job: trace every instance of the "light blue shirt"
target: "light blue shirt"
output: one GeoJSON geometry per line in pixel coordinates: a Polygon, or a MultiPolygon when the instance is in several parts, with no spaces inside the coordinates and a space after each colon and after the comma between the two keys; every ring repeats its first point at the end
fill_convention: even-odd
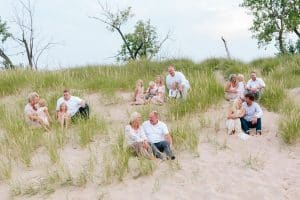
{"type": "Polygon", "coordinates": [[[263,114],[261,107],[255,102],[252,102],[251,106],[248,106],[246,102],[243,102],[242,107],[244,108],[245,112],[244,120],[245,119],[247,121],[252,121],[252,119],[255,115],[257,118],[261,118],[263,114]]]}

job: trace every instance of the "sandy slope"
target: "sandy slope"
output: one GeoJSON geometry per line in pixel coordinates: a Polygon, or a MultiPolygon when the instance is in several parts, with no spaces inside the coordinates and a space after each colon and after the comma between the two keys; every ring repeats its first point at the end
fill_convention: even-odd
{"type": "MultiPolygon", "coordinates": [[[[253,136],[244,142],[235,135],[227,137],[225,126],[225,116],[228,106],[228,102],[223,101],[220,105],[214,106],[205,113],[191,116],[184,120],[190,120],[191,124],[197,129],[200,136],[200,143],[198,147],[198,154],[187,152],[177,152],[177,160],[173,162],[167,162],[157,163],[157,168],[153,175],[134,179],[132,174],[128,175],[122,183],[116,182],[110,185],[101,185],[98,178],[101,172],[101,164],[102,152],[106,149],[108,144],[114,137],[116,132],[121,130],[127,122],[128,114],[136,110],[146,109],[142,106],[129,106],[130,94],[120,92],[118,100],[104,98],[97,94],[86,95],[85,98],[89,100],[93,109],[93,114],[104,118],[110,124],[109,135],[105,137],[98,137],[91,143],[90,148],[82,149],[71,142],[60,152],[61,162],[74,174],[78,173],[91,155],[95,156],[98,161],[95,176],[95,180],[82,187],[60,187],[53,193],[46,196],[19,196],[14,199],[116,199],[218,199],[300,199],[300,146],[288,147],[282,143],[277,134],[279,116],[275,113],[264,110],[263,125],[263,136],[253,136]]],[[[20,181],[25,184],[29,181],[36,180],[46,174],[47,170],[53,167],[44,149],[40,147],[34,155],[31,169],[20,166],[14,166],[12,181],[20,181]]],[[[7,183],[0,182],[0,199],[9,199],[9,187],[7,183]]],[[[171,122],[167,122],[170,129],[176,125],[171,122]]],[[[162,107],[155,107],[155,109],[165,109],[162,107]]]]}

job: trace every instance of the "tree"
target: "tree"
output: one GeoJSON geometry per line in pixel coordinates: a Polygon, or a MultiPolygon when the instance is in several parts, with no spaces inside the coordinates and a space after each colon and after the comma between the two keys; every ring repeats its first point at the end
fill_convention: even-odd
{"type": "Polygon", "coordinates": [[[130,59],[135,60],[143,57],[149,59],[153,58],[159,51],[166,40],[169,39],[170,34],[169,33],[164,37],[162,41],[159,41],[157,33],[155,27],[150,24],[150,20],[144,22],[141,20],[136,23],[135,28],[133,33],[124,34],[121,28],[128,20],[134,16],[131,10],[131,6],[125,9],[114,13],[109,9],[105,6],[104,6],[98,1],[99,4],[102,10],[102,17],[97,17],[93,16],[92,18],[103,23],[107,25],[107,29],[112,32],[117,31],[121,38],[123,42],[121,49],[116,57],[119,60],[125,61],[130,59]]]}
{"type": "Polygon", "coordinates": [[[11,33],[8,32],[8,28],[6,24],[6,22],[2,22],[1,17],[0,18],[0,38],[1,42],[0,49],[0,56],[4,61],[3,63],[5,68],[8,69],[14,69],[14,66],[8,55],[5,53],[3,45],[6,40],[12,36],[11,33]]]}
{"type": "Polygon", "coordinates": [[[29,68],[32,69],[37,70],[38,68],[38,62],[41,56],[44,52],[52,47],[55,43],[51,42],[48,42],[44,44],[43,45],[41,39],[39,42],[37,37],[36,30],[34,24],[34,6],[31,2],[31,0],[20,0],[19,2],[21,7],[20,10],[16,9],[15,13],[15,18],[14,22],[15,22],[18,28],[20,33],[19,36],[14,37],[15,39],[21,46],[23,48],[27,58],[29,68]]]}
{"type": "Polygon", "coordinates": [[[259,47],[265,46],[269,44],[275,39],[276,45],[279,49],[280,53],[285,53],[287,52],[285,40],[286,38],[286,34],[293,32],[300,38],[299,30],[300,22],[300,14],[299,10],[300,4],[300,0],[244,0],[241,6],[249,9],[251,13],[254,17],[252,27],[249,29],[254,33],[253,37],[257,39],[259,47]]]}

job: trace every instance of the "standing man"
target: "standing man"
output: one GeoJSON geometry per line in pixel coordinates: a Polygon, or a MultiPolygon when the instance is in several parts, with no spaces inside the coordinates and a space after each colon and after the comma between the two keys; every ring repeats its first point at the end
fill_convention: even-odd
{"type": "Polygon", "coordinates": [[[87,119],[89,118],[89,107],[85,100],[80,99],[80,98],[75,96],[71,96],[70,91],[67,89],[63,91],[63,97],[60,97],[57,101],[56,110],[56,114],[57,114],[60,108],[60,106],[62,103],[66,103],[67,107],[67,111],[69,115],[70,114],[72,121],[73,121],[78,118],[87,119]]]}
{"type": "Polygon", "coordinates": [[[181,94],[183,99],[186,99],[187,93],[187,92],[190,87],[189,81],[187,80],[182,72],[175,71],[175,70],[174,66],[171,65],[168,69],[168,73],[169,73],[166,77],[166,84],[169,91],[172,87],[172,84],[177,83],[178,83],[178,89],[181,94]]]}
{"type": "Polygon", "coordinates": [[[261,118],[263,114],[262,110],[259,105],[255,102],[254,101],[254,95],[251,93],[247,93],[245,96],[245,102],[243,102],[242,106],[245,111],[245,115],[244,116],[240,118],[243,131],[247,134],[251,133],[250,132],[249,128],[256,128],[256,134],[257,134],[261,135],[262,131],[261,124],[261,118]]]}
{"type": "Polygon", "coordinates": [[[158,116],[158,112],[156,111],[152,111],[149,115],[149,120],[145,121],[142,125],[144,131],[152,148],[152,150],[156,158],[158,158],[163,159],[162,152],[165,152],[168,159],[173,159],[174,161],[175,157],[172,152],[171,148],[172,144],[172,139],[170,135],[167,127],[165,123],[159,121],[158,116]]]}
{"type": "Polygon", "coordinates": [[[263,80],[261,78],[257,78],[256,73],[257,72],[252,71],[250,75],[251,79],[247,82],[246,89],[247,90],[254,95],[255,100],[261,99],[260,98],[262,94],[263,89],[265,88],[265,84],[263,80]]]}

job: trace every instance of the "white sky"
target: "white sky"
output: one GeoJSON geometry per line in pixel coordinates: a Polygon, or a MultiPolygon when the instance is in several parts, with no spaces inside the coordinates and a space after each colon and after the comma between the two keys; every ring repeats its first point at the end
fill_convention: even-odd
{"type": "MultiPolygon", "coordinates": [[[[140,19],[146,20],[150,19],[152,24],[157,28],[157,31],[161,38],[170,30],[172,33],[172,40],[166,42],[159,56],[163,58],[179,58],[183,57],[192,59],[198,61],[212,57],[225,57],[226,55],[224,47],[220,37],[224,36],[228,43],[229,49],[233,57],[245,61],[249,61],[255,58],[268,56],[272,56],[276,50],[270,45],[267,50],[257,48],[256,40],[251,38],[251,32],[248,30],[251,25],[251,17],[246,14],[246,10],[239,7],[241,0],[118,0],[107,1],[112,10],[121,9],[131,6],[135,15],[133,19],[123,27],[125,33],[132,30],[135,22],[140,19]]],[[[96,0],[35,0],[36,4],[35,21],[35,25],[39,34],[42,38],[51,39],[59,44],[54,47],[43,56],[40,61],[41,66],[49,68],[54,68],[92,64],[114,63],[115,59],[111,57],[117,54],[122,42],[118,34],[109,32],[102,23],[89,18],[89,16],[95,16],[100,15],[101,10],[96,0]]],[[[0,0],[0,15],[3,20],[7,21],[13,34],[15,29],[12,23],[14,7],[18,4],[16,0],[0,0]]],[[[14,56],[12,60],[16,63],[26,63],[26,59],[21,56],[14,56]]],[[[12,53],[16,52],[15,45],[10,43],[6,45],[6,49],[12,53]]]]}

